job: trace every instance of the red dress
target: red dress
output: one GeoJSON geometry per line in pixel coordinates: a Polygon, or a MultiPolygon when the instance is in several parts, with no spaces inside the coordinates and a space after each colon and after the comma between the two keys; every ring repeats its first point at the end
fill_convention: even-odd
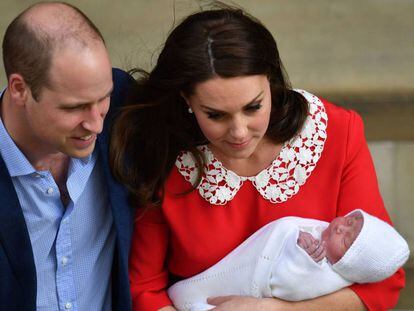
{"type": "MultiPolygon", "coordinates": [[[[217,262],[262,226],[276,219],[286,216],[297,216],[317,219],[329,222],[334,218],[357,208],[362,209],[386,221],[391,222],[379,192],[377,180],[371,157],[364,136],[362,120],[356,113],[333,105],[305,92],[301,92],[309,100],[310,112],[307,122],[297,137],[284,145],[279,156],[270,166],[255,177],[249,178],[240,177],[225,168],[214,157],[207,147],[200,148],[207,155],[208,163],[201,183],[196,190],[186,194],[181,194],[191,188],[191,183],[195,178],[194,162],[188,153],[181,154],[165,185],[166,192],[162,208],[149,210],[142,215],[137,214],[130,260],[130,279],[134,310],[151,311],[172,304],[166,292],[169,273],[186,278],[201,272],[217,262]]],[[[360,298],[369,310],[386,310],[392,308],[398,301],[399,292],[405,283],[404,271],[400,269],[395,275],[379,283],[367,284],[355,284],[350,287],[360,298]]]]}

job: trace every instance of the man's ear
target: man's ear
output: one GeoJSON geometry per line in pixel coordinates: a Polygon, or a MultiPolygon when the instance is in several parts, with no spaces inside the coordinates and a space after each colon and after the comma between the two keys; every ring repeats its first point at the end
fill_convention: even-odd
{"type": "Polygon", "coordinates": [[[27,101],[30,96],[31,98],[31,92],[30,88],[21,75],[16,73],[14,73],[9,76],[8,83],[8,91],[12,100],[17,104],[22,105],[24,105],[27,101]]]}

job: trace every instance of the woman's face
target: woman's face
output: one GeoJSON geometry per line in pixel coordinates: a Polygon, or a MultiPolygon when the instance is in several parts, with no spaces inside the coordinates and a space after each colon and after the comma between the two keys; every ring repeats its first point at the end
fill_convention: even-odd
{"type": "Polygon", "coordinates": [[[230,78],[223,78],[217,77],[198,84],[195,88],[193,94],[185,99],[193,111],[200,127],[203,133],[210,143],[210,146],[215,155],[223,160],[236,159],[245,159],[250,157],[261,143],[268,127],[271,108],[271,94],[268,80],[265,75],[255,75],[230,78]]]}

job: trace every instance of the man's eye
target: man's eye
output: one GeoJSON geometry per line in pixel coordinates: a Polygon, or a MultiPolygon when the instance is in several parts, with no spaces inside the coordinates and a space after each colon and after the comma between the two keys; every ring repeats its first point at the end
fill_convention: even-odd
{"type": "Polygon", "coordinates": [[[247,107],[246,110],[249,111],[255,111],[259,110],[262,106],[262,104],[260,103],[253,105],[247,107]]]}
{"type": "Polygon", "coordinates": [[[84,106],[82,105],[79,106],[65,107],[62,109],[69,111],[73,111],[80,110],[84,109],[84,106]]]}

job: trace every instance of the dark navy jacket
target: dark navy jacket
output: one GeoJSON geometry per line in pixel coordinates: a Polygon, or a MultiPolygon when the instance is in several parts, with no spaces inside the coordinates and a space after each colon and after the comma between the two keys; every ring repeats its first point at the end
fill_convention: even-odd
{"type": "MultiPolygon", "coordinates": [[[[37,286],[35,266],[30,239],[21,207],[9,173],[3,160],[0,156],[0,310],[15,311],[35,311],[37,286]]],[[[112,270],[112,292],[113,310],[126,311],[131,310],[131,301],[129,289],[128,270],[128,258],[132,228],[132,217],[133,213],[128,203],[126,189],[113,179],[108,164],[108,144],[110,124],[116,112],[125,99],[131,80],[130,76],[118,69],[113,69],[114,90],[111,99],[110,109],[105,120],[103,132],[98,136],[96,146],[100,152],[107,184],[116,232],[115,252],[112,270]]]]}

